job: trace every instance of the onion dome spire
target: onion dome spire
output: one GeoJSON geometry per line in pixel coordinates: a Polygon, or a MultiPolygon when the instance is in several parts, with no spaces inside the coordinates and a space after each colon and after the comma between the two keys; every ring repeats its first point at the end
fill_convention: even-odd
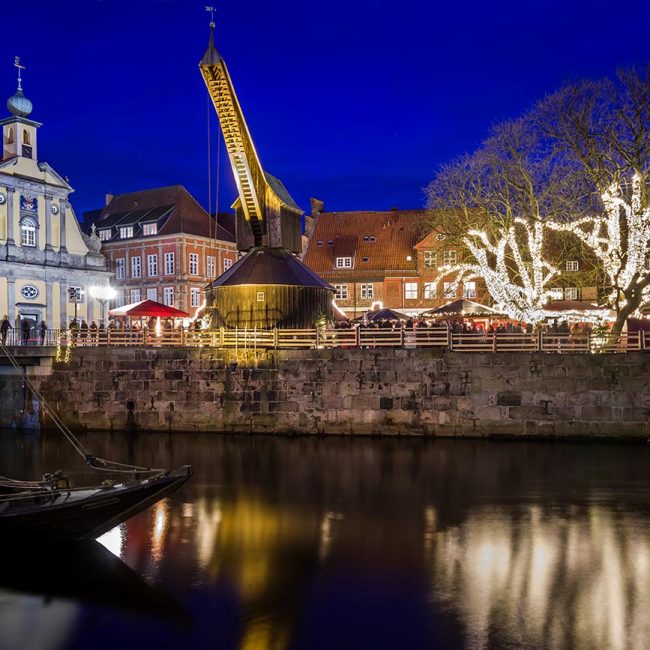
{"type": "Polygon", "coordinates": [[[18,80],[17,89],[14,95],[9,98],[7,102],[7,107],[12,115],[26,118],[31,114],[33,107],[31,101],[23,94],[22,85],[21,71],[25,69],[25,66],[21,64],[20,57],[16,56],[14,61],[14,65],[18,70],[18,80]]]}

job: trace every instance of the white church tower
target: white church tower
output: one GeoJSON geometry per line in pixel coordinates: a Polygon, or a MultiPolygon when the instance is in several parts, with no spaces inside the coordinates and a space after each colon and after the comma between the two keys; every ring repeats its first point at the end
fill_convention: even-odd
{"type": "Polygon", "coordinates": [[[18,71],[18,88],[6,103],[10,116],[0,120],[2,131],[2,158],[0,162],[0,320],[5,313],[14,327],[18,326],[22,320],[29,320],[35,329],[42,319],[51,329],[66,328],[74,316],[89,321],[101,319],[101,306],[92,299],[90,288],[94,286],[107,286],[110,276],[96,236],[89,237],[83,234],[68,199],[73,190],[66,180],[38,158],[38,130],[41,124],[29,118],[34,108],[22,89],[22,73],[25,68],[17,56],[14,63],[18,71]]]}

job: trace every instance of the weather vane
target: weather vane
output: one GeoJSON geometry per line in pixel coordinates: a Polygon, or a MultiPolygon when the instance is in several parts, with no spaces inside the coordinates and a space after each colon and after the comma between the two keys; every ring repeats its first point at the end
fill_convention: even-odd
{"type": "Polygon", "coordinates": [[[214,19],[214,13],[216,10],[214,6],[205,6],[205,10],[211,14],[211,17],[210,26],[213,27],[215,26],[214,19]]]}
{"type": "Polygon", "coordinates": [[[21,71],[27,68],[21,63],[21,61],[20,56],[15,56],[14,61],[14,65],[18,70],[18,89],[22,91],[21,82],[21,71]]]}

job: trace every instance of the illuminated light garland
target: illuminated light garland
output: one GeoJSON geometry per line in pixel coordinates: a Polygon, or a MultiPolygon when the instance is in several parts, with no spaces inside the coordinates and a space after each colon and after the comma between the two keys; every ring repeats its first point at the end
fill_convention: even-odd
{"type": "Polygon", "coordinates": [[[64,331],[60,331],[57,336],[57,340],[55,356],[55,362],[62,362],[66,364],[70,362],[72,347],[73,349],[72,333],[69,329],[64,331]],[[62,340],[65,335],[66,339],[65,353],[62,348],[62,340]]]}
{"type": "Polygon", "coordinates": [[[543,307],[551,297],[551,292],[547,287],[548,283],[561,272],[542,257],[545,224],[537,221],[533,222],[520,218],[515,218],[514,223],[524,228],[531,259],[529,263],[524,260],[516,237],[515,225],[510,226],[494,244],[485,232],[473,230],[468,232],[463,241],[476,263],[463,263],[438,267],[438,277],[435,282],[436,286],[442,277],[455,276],[451,282],[450,289],[455,294],[457,288],[463,281],[481,278],[485,281],[488,290],[495,303],[495,308],[507,314],[510,318],[530,323],[537,323],[545,317],[543,307]],[[488,255],[492,256],[493,264],[489,262],[488,255]]]}
{"type": "MultiPolygon", "coordinates": [[[[650,243],[650,206],[642,210],[642,178],[636,173],[632,181],[632,195],[629,204],[621,195],[621,185],[613,185],[601,196],[605,209],[603,214],[584,217],[571,223],[548,222],[548,227],[554,230],[569,232],[573,234],[591,249],[602,265],[612,288],[608,299],[611,304],[617,305],[619,310],[627,305],[627,300],[622,293],[631,291],[640,278],[647,279],[649,271],[646,266],[650,243]],[[624,222],[625,239],[622,237],[621,221],[624,222]]],[[[638,313],[642,307],[650,302],[650,285],[642,288],[642,297],[638,313]]]]}

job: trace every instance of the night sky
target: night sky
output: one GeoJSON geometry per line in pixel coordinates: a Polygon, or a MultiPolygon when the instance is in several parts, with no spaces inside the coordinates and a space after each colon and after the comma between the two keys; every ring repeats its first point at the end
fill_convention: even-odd
{"type": "MultiPolygon", "coordinates": [[[[567,81],[615,74],[616,67],[647,63],[650,57],[647,33],[650,22],[650,2],[576,1],[435,2],[431,0],[225,1],[212,0],[218,6],[216,43],[227,64],[264,167],[281,178],[302,209],[308,210],[310,195],[325,200],[327,210],[414,208],[423,206],[423,188],[439,165],[464,152],[475,149],[494,122],[516,116],[567,81]]],[[[204,206],[207,202],[207,95],[197,64],[207,44],[209,19],[200,1],[178,0],[23,0],[3,3],[3,37],[0,79],[3,102],[15,89],[14,55],[20,55],[27,66],[23,89],[34,104],[33,119],[44,123],[39,136],[39,156],[68,178],[76,191],[71,200],[78,214],[102,205],[107,192],[120,193],[170,184],[184,184],[204,206]]],[[[219,210],[235,199],[235,188],[223,148],[219,210]]],[[[210,106],[213,137],[216,132],[216,116],[210,106]]]]}

